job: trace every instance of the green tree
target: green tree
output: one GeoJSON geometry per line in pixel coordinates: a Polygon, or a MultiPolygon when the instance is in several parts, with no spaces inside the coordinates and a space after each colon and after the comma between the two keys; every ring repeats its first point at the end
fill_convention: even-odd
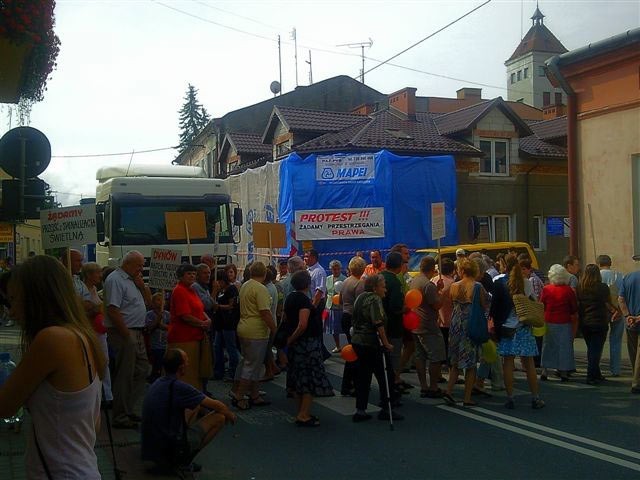
{"type": "Polygon", "coordinates": [[[184,98],[185,102],[179,113],[180,141],[178,149],[181,154],[190,145],[201,130],[206,126],[210,119],[206,109],[198,102],[197,97],[198,90],[192,85],[188,83],[188,88],[184,98]]]}

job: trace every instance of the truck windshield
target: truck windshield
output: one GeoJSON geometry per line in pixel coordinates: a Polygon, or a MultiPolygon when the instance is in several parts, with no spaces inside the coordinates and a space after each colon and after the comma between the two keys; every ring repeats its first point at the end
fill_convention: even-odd
{"type": "Polygon", "coordinates": [[[190,238],[191,244],[214,244],[214,239],[216,224],[219,224],[219,243],[233,243],[228,204],[212,203],[203,199],[173,199],[169,198],[155,199],[144,198],[135,200],[131,199],[112,202],[112,244],[123,245],[161,245],[184,244],[187,240],[168,240],[165,221],[165,212],[204,212],[205,216],[207,238],[190,238]]]}

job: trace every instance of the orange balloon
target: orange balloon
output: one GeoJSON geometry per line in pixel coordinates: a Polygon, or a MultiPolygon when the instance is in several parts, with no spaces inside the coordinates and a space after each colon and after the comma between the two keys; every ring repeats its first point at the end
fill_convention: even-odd
{"type": "Polygon", "coordinates": [[[347,362],[353,362],[357,360],[357,355],[351,344],[347,344],[349,345],[346,345],[342,348],[340,353],[342,358],[347,362]]]}
{"type": "Polygon", "coordinates": [[[339,294],[335,294],[332,298],[332,303],[335,305],[339,305],[340,303],[340,296],[339,294]]]}
{"type": "Polygon", "coordinates": [[[422,294],[419,290],[415,289],[410,289],[405,295],[405,305],[411,309],[416,308],[421,305],[422,301],[422,294]]]}

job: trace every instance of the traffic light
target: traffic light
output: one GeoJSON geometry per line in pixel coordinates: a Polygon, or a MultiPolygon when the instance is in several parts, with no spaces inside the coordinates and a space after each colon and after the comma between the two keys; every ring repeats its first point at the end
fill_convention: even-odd
{"type": "Polygon", "coordinates": [[[14,180],[2,180],[2,212],[0,216],[5,221],[20,221],[28,219],[40,219],[39,212],[45,199],[46,182],[36,177],[47,169],[51,156],[51,146],[46,136],[38,130],[31,127],[17,127],[6,133],[0,140],[0,165],[6,173],[12,176],[14,180]]]}
{"type": "Polygon", "coordinates": [[[22,180],[2,180],[1,184],[2,192],[2,217],[6,220],[15,220],[40,219],[40,212],[45,196],[45,183],[42,179],[36,178],[24,180],[25,186],[24,195],[21,195],[21,184],[22,180]],[[20,197],[24,198],[24,203],[21,210],[20,197]]]}

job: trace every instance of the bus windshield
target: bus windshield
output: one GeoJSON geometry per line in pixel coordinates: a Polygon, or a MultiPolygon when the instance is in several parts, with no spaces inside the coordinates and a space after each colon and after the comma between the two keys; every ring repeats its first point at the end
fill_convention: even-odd
{"type": "Polygon", "coordinates": [[[112,245],[166,245],[185,244],[187,239],[177,240],[168,240],[165,221],[165,212],[204,212],[206,225],[207,238],[191,238],[190,243],[195,244],[213,244],[216,226],[218,223],[219,243],[233,243],[228,204],[213,203],[209,200],[203,199],[173,199],[165,197],[157,199],[141,198],[133,199],[113,200],[112,211],[112,245]]]}

